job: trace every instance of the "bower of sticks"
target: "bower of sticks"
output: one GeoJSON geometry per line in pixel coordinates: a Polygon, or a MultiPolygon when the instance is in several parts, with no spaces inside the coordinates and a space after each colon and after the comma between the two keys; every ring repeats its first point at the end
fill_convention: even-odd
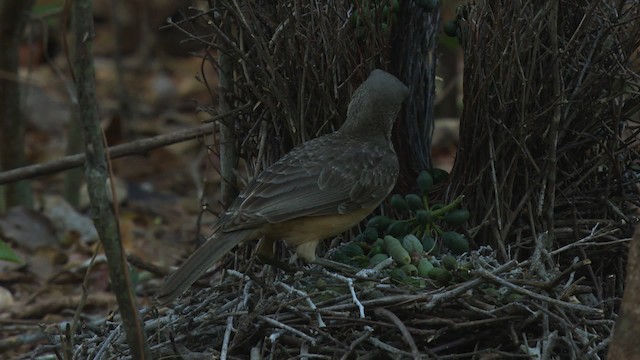
{"type": "MultiPolygon", "coordinates": [[[[397,285],[382,268],[337,273],[315,266],[303,266],[293,275],[253,262],[249,245],[230,255],[208,287],[196,288],[168,308],[141,310],[155,358],[299,359],[487,359],[491,358],[604,359],[623,292],[628,241],[638,220],[639,145],[640,71],[640,8],[632,1],[577,1],[547,2],[480,0],[459,6],[455,23],[464,55],[464,105],[458,154],[452,174],[433,196],[450,200],[464,194],[464,205],[473,214],[466,231],[474,249],[458,258],[469,265],[468,277],[445,286],[430,280],[422,287],[397,285]]],[[[386,34],[378,18],[358,33],[348,18],[368,1],[242,1],[211,1],[209,10],[196,10],[175,26],[185,31],[189,40],[207,42],[210,50],[202,65],[228,69],[234,88],[225,95],[229,112],[207,109],[237,135],[247,170],[260,169],[272,162],[294,143],[335,128],[348,103],[348,95],[357,85],[348,74],[365,74],[373,67],[384,65],[396,33],[386,34]]],[[[79,354],[91,354],[93,359],[128,358],[128,349],[117,321],[84,328],[77,336],[79,354]]],[[[401,2],[400,19],[416,2],[405,0],[401,2]]],[[[220,89],[211,87],[212,94],[226,91],[221,77],[220,89]]]]}

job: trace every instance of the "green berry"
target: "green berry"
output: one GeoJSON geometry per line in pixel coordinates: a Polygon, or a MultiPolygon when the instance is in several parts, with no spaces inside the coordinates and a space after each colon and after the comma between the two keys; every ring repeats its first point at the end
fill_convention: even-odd
{"type": "Polygon", "coordinates": [[[451,19],[444,23],[444,31],[447,36],[452,37],[456,37],[457,35],[458,28],[458,24],[457,20],[453,19],[451,19]]]}
{"type": "Polygon", "coordinates": [[[389,227],[388,226],[394,221],[389,218],[385,216],[382,215],[378,215],[371,218],[367,223],[367,227],[369,227],[373,228],[377,230],[385,230],[389,227]]]}
{"type": "Polygon", "coordinates": [[[430,173],[433,178],[434,184],[437,184],[445,179],[449,176],[448,172],[444,170],[436,168],[433,168],[430,172],[430,173]]]}
{"type": "Polygon", "coordinates": [[[376,241],[376,240],[378,237],[378,232],[375,228],[371,227],[367,227],[363,233],[363,240],[370,243],[376,241]]]}
{"type": "Polygon", "coordinates": [[[403,270],[399,268],[395,268],[389,273],[391,280],[397,283],[402,283],[406,280],[408,276],[403,270]]]}
{"type": "Polygon", "coordinates": [[[417,223],[421,225],[429,225],[434,222],[433,221],[433,217],[431,213],[427,210],[418,210],[416,213],[415,218],[417,223]]]}
{"type": "Polygon", "coordinates": [[[415,265],[411,264],[405,264],[407,265],[403,265],[401,268],[407,275],[412,276],[417,276],[418,272],[418,271],[415,265]]]}
{"type": "Polygon", "coordinates": [[[434,267],[429,271],[428,276],[432,279],[436,280],[437,281],[442,285],[446,285],[450,282],[452,278],[452,274],[447,270],[442,268],[436,267],[434,267]]]}
{"type": "Polygon", "coordinates": [[[450,270],[455,270],[457,267],[457,261],[455,257],[450,255],[446,255],[442,260],[442,265],[445,269],[450,270]]]}
{"type": "Polygon", "coordinates": [[[418,272],[419,276],[424,277],[428,277],[428,274],[430,270],[434,268],[433,264],[427,259],[423,258],[419,260],[417,267],[418,272]]]}
{"type": "Polygon", "coordinates": [[[409,253],[416,252],[422,253],[423,251],[423,247],[420,241],[416,236],[412,234],[407,234],[402,240],[402,245],[409,253]]]}
{"type": "Polygon", "coordinates": [[[386,233],[389,235],[397,237],[401,237],[405,235],[409,232],[409,225],[402,221],[396,221],[389,225],[390,226],[386,229],[386,233]]]}
{"type": "Polygon", "coordinates": [[[442,240],[444,245],[455,255],[459,255],[469,251],[469,243],[464,237],[464,236],[456,232],[446,232],[442,234],[442,240]]]}
{"type": "Polygon", "coordinates": [[[404,197],[407,203],[410,210],[415,211],[424,209],[424,205],[422,197],[416,194],[408,194],[404,197]]]}
{"type": "Polygon", "coordinates": [[[398,194],[394,194],[390,199],[390,205],[396,209],[399,210],[408,210],[409,208],[407,201],[405,200],[403,196],[398,194]]]}
{"type": "Polygon", "coordinates": [[[369,257],[372,257],[379,254],[383,254],[384,252],[384,250],[382,246],[378,245],[373,245],[375,246],[372,246],[368,254],[369,257]]]}
{"type": "Polygon", "coordinates": [[[423,236],[423,237],[421,242],[423,247],[423,251],[426,252],[431,252],[435,250],[435,244],[436,246],[435,240],[434,238],[428,235],[423,236]]]}
{"type": "Polygon", "coordinates": [[[371,258],[369,263],[371,267],[375,266],[389,258],[389,255],[382,253],[378,253],[380,254],[377,254],[372,257],[371,258]]]}
{"type": "Polygon", "coordinates": [[[445,215],[443,219],[448,223],[452,225],[461,225],[465,223],[470,217],[470,212],[465,209],[456,209],[451,211],[446,214],[445,215]]]}
{"type": "Polygon", "coordinates": [[[351,242],[340,247],[339,251],[341,252],[348,257],[352,258],[358,256],[364,255],[364,251],[362,247],[357,244],[358,243],[351,242]]]}
{"type": "Polygon", "coordinates": [[[402,265],[410,263],[411,259],[409,254],[403,247],[398,239],[392,236],[387,235],[384,238],[385,249],[387,254],[391,255],[396,263],[402,265]]]}
{"type": "Polygon", "coordinates": [[[419,173],[419,174],[417,178],[417,183],[420,189],[424,195],[428,194],[431,190],[433,186],[434,182],[434,180],[430,173],[425,170],[424,170],[419,173]]]}

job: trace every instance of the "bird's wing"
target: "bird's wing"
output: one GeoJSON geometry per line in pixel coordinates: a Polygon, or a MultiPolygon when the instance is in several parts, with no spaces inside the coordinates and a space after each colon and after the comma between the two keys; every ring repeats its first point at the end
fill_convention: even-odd
{"type": "Polygon", "coordinates": [[[277,223],[301,217],[342,214],[365,208],[375,207],[385,198],[394,186],[398,173],[398,163],[394,152],[386,141],[362,143],[348,138],[330,135],[310,141],[293,150],[254,179],[240,195],[225,215],[221,230],[226,231],[250,228],[266,223],[277,223]]]}

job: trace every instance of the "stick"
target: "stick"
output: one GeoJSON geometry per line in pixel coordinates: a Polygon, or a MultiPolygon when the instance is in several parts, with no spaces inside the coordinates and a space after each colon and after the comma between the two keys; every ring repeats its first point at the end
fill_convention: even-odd
{"type": "MultiPolygon", "coordinates": [[[[152,138],[138,140],[124,144],[114,146],[109,148],[108,152],[113,159],[147,151],[153,149],[180,142],[188,140],[214,132],[214,123],[209,123],[195,128],[187,129],[157,136],[152,138]]],[[[84,164],[85,160],[85,154],[76,154],[41,164],[31,165],[2,172],[0,172],[0,185],[25,179],[30,179],[39,176],[48,175],[80,166],[84,164]]]]}

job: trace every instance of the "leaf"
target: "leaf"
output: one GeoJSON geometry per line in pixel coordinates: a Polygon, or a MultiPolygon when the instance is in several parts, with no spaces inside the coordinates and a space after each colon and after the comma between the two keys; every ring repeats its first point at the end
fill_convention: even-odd
{"type": "Polygon", "coordinates": [[[18,257],[8,244],[1,240],[0,241],[0,260],[2,260],[17,263],[23,263],[23,260],[18,257]]]}

